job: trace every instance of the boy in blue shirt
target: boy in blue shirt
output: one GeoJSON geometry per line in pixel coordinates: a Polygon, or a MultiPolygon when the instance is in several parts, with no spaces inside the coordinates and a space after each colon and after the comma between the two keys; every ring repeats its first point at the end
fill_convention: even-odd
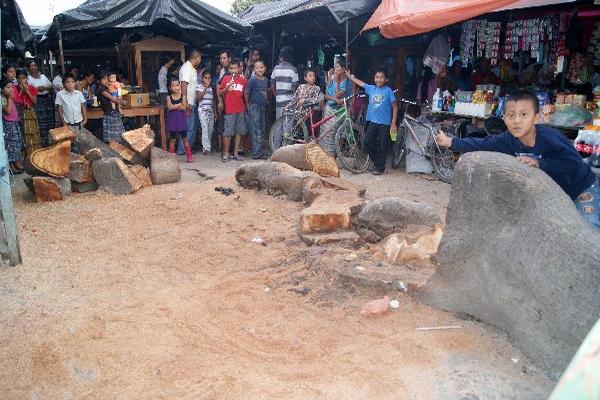
{"type": "Polygon", "coordinates": [[[455,152],[462,153],[476,151],[494,151],[516,156],[518,160],[532,167],[539,168],[548,174],[573,200],[580,214],[600,231],[600,190],[597,177],[575,149],[572,143],[559,131],[544,125],[536,125],[539,117],[539,104],[537,98],[529,91],[516,91],[507,98],[505,107],[504,118],[508,131],[498,135],[492,135],[483,139],[475,138],[467,138],[463,139],[451,138],[441,132],[436,136],[437,143],[442,146],[449,147],[455,152]]]}
{"type": "Polygon", "coordinates": [[[366,131],[366,139],[365,143],[366,149],[374,165],[371,173],[378,176],[384,173],[387,156],[387,150],[389,141],[390,129],[397,129],[396,124],[398,109],[395,96],[392,89],[385,85],[388,81],[388,72],[384,69],[379,69],[375,72],[374,79],[375,85],[370,85],[358,79],[348,71],[347,73],[351,81],[358,86],[364,88],[365,92],[369,99],[366,120],[368,124],[366,131]]]}

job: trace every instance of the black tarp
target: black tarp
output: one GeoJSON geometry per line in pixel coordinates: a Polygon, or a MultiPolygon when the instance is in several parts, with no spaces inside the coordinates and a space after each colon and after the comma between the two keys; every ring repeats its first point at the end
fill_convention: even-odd
{"type": "Polygon", "coordinates": [[[244,21],[253,24],[264,23],[274,19],[324,7],[326,7],[338,24],[346,21],[350,19],[372,13],[380,3],[380,0],[278,0],[250,6],[240,14],[240,18],[244,21]]]}
{"type": "Polygon", "coordinates": [[[329,0],[327,3],[327,7],[338,23],[342,23],[353,18],[362,16],[368,14],[372,14],[374,10],[378,7],[381,1],[379,0],[329,0]]]}
{"type": "Polygon", "coordinates": [[[1,8],[1,17],[2,21],[1,38],[3,49],[1,50],[6,51],[5,44],[8,39],[14,44],[15,48],[13,51],[15,51],[21,55],[24,55],[27,43],[34,41],[34,35],[30,27],[26,22],[22,13],[18,5],[15,0],[0,0],[1,8]]]}
{"type": "Polygon", "coordinates": [[[198,0],[88,0],[80,6],[57,15],[47,32],[45,40],[55,44],[59,30],[62,34],[65,48],[98,47],[117,44],[124,33],[133,34],[138,33],[142,35],[148,32],[157,35],[161,35],[192,44],[201,45],[212,42],[235,42],[245,40],[253,28],[236,18],[198,0]]]}

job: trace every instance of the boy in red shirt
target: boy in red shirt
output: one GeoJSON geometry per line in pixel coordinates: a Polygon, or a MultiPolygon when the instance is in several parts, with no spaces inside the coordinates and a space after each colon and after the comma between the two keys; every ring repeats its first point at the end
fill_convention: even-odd
{"type": "Polygon", "coordinates": [[[244,92],[248,81],[240,73],[240,65],[238,61],[231,61],[228,67],[230,75],[224,76],[220,85],[218,94],[224,98],[225,116],[224,122],[223,145],[222,161],[226,162],[230,160],[229,149],[231,137],[235,135],[233,160],[242,161],[242,158],[238,154],[241,138],[247,131],[245,119],[245,112],[246,106],[244,98],[244,92]]]}

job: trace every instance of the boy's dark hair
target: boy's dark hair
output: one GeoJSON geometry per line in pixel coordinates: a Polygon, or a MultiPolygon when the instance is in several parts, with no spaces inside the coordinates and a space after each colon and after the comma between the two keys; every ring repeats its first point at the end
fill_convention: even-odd
{"type": "Polygon", "coordinates": [[[257,64],[259,63],[263,64],[263,67],[264,65],[266,69],[266,62],[263,60],[258,60],[253,64],[257,64]]]}
{"type": "Polygon", "coordinates": [[[239,67],[240,65],[240,61],[236,59],[232,59],[228,65],[228,69],[229,68],[234,65],[239,67]]]}
{"type": "Polygon", "coordinates": [[[194,48],[188,48],[186,54],[186,60],[190,60],[196,54],[201,55],[201,53],[198,49],[194,48]]]}
{"type": "Polygon", "coordinates": [[[87,70],[83,71],[80,75],[82,76],[80,77],[86,78],[90,76],[95,75],[93,70],[87,70]]]}
{"type": "Polygon", "coordinates": [[[75,80],[75,79],[74,75],[70,73],[66,73],[63,77],[62,79],[63,85],[64,85],[67,79],[71,79],[75,80]]]}
{"type": "Polygon", "coordinates": [[[9,68],[14,68],[16,72],[17,66],[18,65],[10,63],[5,65],[2,68],[2,75],[6,74],[9,68]]]}
{"type": "Polygon", "coordinates": [[[231,51],[227,50],[224,50],[219,53],[219,57],[223,54],[225,54],[227,58],[231,59],[232,58],[232,54],[231,51]]]}
{"type": "Polygon", "coordinates": [[[174,61],[175,59],[172,55],[166,54],[165,54],[161,56],[160,61],[160,65],[163,66],[172,60],[174,61]]]}
{"type": "Polygon", "coordinates": [[[387,69],[383,68],[378,68],[375,72],[374,76],[375,75],[378,73],[379,73],[383,74],[386,79],[389,77],[387,69]]]}
{"type": "Polygon", "coordinates": [[[101,80],[106,77],[107,79],[110,73],[106,71],[102,71],[97,74],[96,73],[96,77],[97,81],[101,81],[101,80]]]}
{"type": "Polygon", "coordinates": [[[280,60],[284,61],[285,62],[291,62],[291,61],[293,57],[293,49],[289,46],[284,46],[280,51],[279,56],[280,60]]]}
{"type": "Polygon", "coordinates": [[[12,81],[9,80],[5,78],[2,78],[0,81],[0,90],[3,90],[8,84],[12,84],[12,81]]]}
{"type": "Polygon", "coordinates": [[[212,77],[212,72],[211,74],[210,70],[206,69],[208,70],[203,71],[202,76],[203,79],[206,75],[208,75],[212,77]]]}
{"type": "Polygon", "coordinates": [[[536,96],[532,92],[525,90],[518,90],[511,93],[506,99],[506,103],[510,102],[525,101],[530,101],[534,108],[535,114],[539,113],[539,102],[536,96]]]}
{"type": "Polygon", "coordinates": [[[16,77],[18,78],[20,76],[28,76],[28,71],[22,68],[21,68],[16,70],[16,77]]]}
{"type": "Polygon", "coordinates": [[[343,56],[341,56],[337,58],[336,64],[338,64],[344,69],[348,68],[347,67],[347,61],[345,57],[343,56]]]}
{"type": "Polygon", "coordinates": [[[309,68],[304,71],[304,77],[306,78],[309,73],[313,73],[315,76],[316,78],[316,71],[314,69],[310,68],[309,68]]]}

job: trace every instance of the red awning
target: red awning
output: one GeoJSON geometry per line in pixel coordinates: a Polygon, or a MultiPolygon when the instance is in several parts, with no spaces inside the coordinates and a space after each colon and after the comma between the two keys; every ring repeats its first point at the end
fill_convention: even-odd
{"type": "Polygon", "coordinates": [[[533,7],[543,5],[571,2],[575,0],[383,0],[381,4],[364,27],[363,31],[379,27],[381,34],[386,38],[390,39],[427,32],[481,15],[486,13],[510,9],[533,7]]]}

